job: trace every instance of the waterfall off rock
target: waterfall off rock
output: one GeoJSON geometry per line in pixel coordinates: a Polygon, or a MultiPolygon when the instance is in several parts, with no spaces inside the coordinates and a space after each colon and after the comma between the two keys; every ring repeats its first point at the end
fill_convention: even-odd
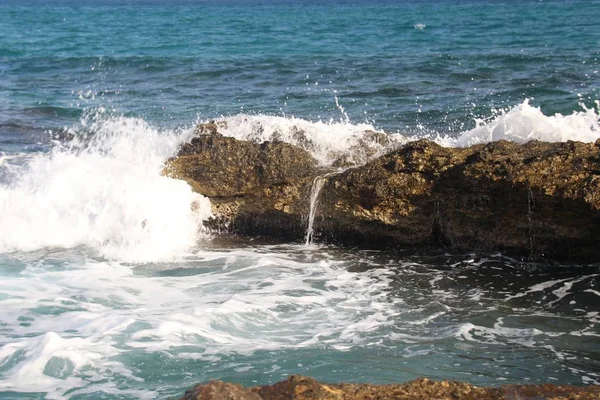
{"type": "Polygon", "coordinates": [[[308,246],[312,244],[314,233],[314,221],[318,204],[318,200],[319,194],[327,179],[331,174],[327,174],[315,177],[311,188],[310,201],[310,205],[308,217],[308,224],[305,239],[305,245],[308,246]]]}

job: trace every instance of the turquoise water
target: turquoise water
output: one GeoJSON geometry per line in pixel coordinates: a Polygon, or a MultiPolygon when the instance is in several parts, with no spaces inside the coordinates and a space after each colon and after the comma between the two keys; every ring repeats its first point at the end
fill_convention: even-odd
{"type": "Polygon", "coordinates": [[[72,124],[88,107],[114,107],[118,113],[140,116],[156,124],[174,126],[240,112],[294,116],[312,120],[342,118],[333,98],[336,94],[352,122],[371,121],[375,126],[393,131],[419,130],[421,126],[443,132],[457,132],[472,126],[474,116],[488,117],[492,109],[515,106],[528,97],[548,115],[579,110],[580,100],[590,106],[600,97],[600,34],[596,28],[600,7],[597,1],[413,1],[409,2],[309,1],[174,1],[78,1],[0,2],[0,62],[3,135],[22,136],[14,125],[53,128],[72,124]]]}
{"type": "Polygon", "coordinates": [[[243,1],[0,0],[0,398],[165,398],[179,395],[192,384],[215,378],[251,385],[273,383],[297,372],[329,381],[402,382],[424,375],[437,379],[458,379],[482,385],[510,383],[598,384],[600,380],[600,266],[534,263],[498,254],[452,254],[401,249],[394,252],[351,250],[299,243],[279,244],[220,239],[201,227],[211,210],[208,200],[192,192],[186,183],[161,176],[163,164],[191,134],[194,122],[215,119],[227,121],[226,135],[258,141],[275,137],[294,142],[294,132],[301,128],[312,141],[311,150],[324,165],[331,150],[351,153],[366,129],[390,132],[393,146],[424,135],[451,147],[503,139],[521,142],[533,139],[594,141],[599,137],[600,61],[599,1],[582,1],[243,1]],[[68,144],[55,139],[66,132],[80,138],[68,144]]]}

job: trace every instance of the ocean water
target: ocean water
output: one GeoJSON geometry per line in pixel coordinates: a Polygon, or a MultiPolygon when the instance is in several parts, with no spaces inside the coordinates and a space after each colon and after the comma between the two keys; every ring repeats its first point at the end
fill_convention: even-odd
{"type": "Polygon", "coordinates": [[[405,248],[387,252],[329,247],[318,243],[273,243],[256,239],[222,238],[203,228],[202,221],[211,215],[209,200],[193,192],[186,183],[160,175],[164,164],[192,134],[194,123],[216,119],[227,121],[226,135],[254,142],[276,138],[295,143],[294,131],[303,129],[312,142],[311,151],[324,166],[331,162],[330,151],[346,153],[360,163],[369,159],[355,149],[367,129],[389,133],[390,147],[373,145],[378,155],[415,138],[428,137],[446,146],[464,146],[496,140],[596,141],[600,136],[600,1],[360,0],[222,0],[0,0],[0,399],[151,399],[177,396],[193,384],[215,378],[250,385],[273,383],[297,372],[327,381],[402,382],[424,375],[436,379],[456,379],[483,385],[522,383],[600,384],[600,265],[568,265],[512,258],[505,254],[461,254],[405,248]]]}

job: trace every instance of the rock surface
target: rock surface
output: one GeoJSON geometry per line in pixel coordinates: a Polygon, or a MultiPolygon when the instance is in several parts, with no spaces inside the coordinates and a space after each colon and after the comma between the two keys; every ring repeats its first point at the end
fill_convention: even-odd
{"type": "MultiPolygon", "coordinates": [[[[600,260],[600,161],[600,141],[590,144],[575,142],[557,143],[531,142],[523,145],[502,141],[465,148],[445,148],[426,140],[418,140],[360,166],[329,175],[320,193],[315,222],[316,237],[322,241],[376,248],[413,245],[441,246],[471,251],[509,250],[530,257],[542,257],[583,262],[600,260]]],[[[210,198],[216,218],[208,224],[215,229],[243,234],[269,236],[285,240],[301,241],[305,235],[312,181],[318,176],[334,171],[332,167],[322,169],[306,150],[281,142],[256,143],[220,136],[218,123],[199,125],[197,136],[183,146],[178,156],[170,161],[165,170],[170,175],[188,181],[196,191],[210,198]]]]}
{"type": "Polygon", "coordinates": [[[259,144],[222,136],[217,131],[218,125],[214,123],[198,126],[198,135],[189,142],[183,145],[177,157],[169,162],[165,169],[166,174],[187,181],[195,191],[209,198],[213,206],[213,211],[217,218],[207,222],[209,226],[219,231],[228,231],[251,235],[274,236],[289,240],[294,240],[302,237],[305,228],[302,219],[308,212],[308,203],[300,200],[308,197],[307,191],[314,176],[319,174],[316,161],[307,151],[283,142],[266,142],[259,144]]]}
{"type": "Polygon", "coordinates": [[[428,141],[422,140],[407,144],[403,148],[360,167],[330,178],[322,190],[319,229],[331,236],[331,240],[362,245],[373,243],[410,245],[432,243],[464,250],[511,250],[530,256],[577,260],[600,260],[597,243],[600,238],[600,148],[596,145],[573,142],[561,143],[532,142],[522,145],[503,141],[461,149],[445,148],[428,141]]]}
{"type": "Polygon", "coordinates": [[[196,386],[185,393],[182,400],[364,400],[369,399],[376,400],[428,400],[433,399],[446,400],[500,400],[553,399],[557,400],[566,399],[575,400],[600,399],[600,386],[583,387],[546,385],[509,385],[497,388],[481,388],[466,383],[447,381],[436,382],[423,378],[403,384],[377,385],[348,383],[344,384],[325,384],[308,377],[291,375],[287,380],[268,386],[245,388],[239,385],[218,381],[214,381],[196,386]]]}

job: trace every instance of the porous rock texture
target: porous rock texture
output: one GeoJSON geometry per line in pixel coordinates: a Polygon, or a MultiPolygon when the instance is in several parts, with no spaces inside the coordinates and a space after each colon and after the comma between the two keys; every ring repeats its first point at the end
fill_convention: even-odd
{"type": "Polygon", "coordinates": [[[597,243],[600,238],[600,149],[597,145],[574,142],[558,143],[530,142],[522,145],[503,141],[463,148],[445,148],[426,140],[409,143],[399,150],[374,160],[362,167],[348,170],[330,178],[322,190],[319,229],[331,236],[332,240],[363,245],[378,243],[387,246],[430,243],[465,250],[511,250],[530,256],[587,261],[600,260],[597,243]]]}
{"type": "Polygon", "coordinates": [[[218,127],[216,123],[201,125],[197,128],[198,135],[189,142],[183,145],[177,157],[169,161],[164,172],[173,177],[186,180],[194,190],[210,199],[216,218],[205,223],[210,227],[217,231],[251,235],[272,236],[287,240],[295,240],[303,236],[305,228],[303,218],[308,212],[308,203],[300,200],[307,198],[311,180],[320,173],[316,161],[307,151],[283,142],[266,142],[259,144],[223,136],[217,132],[218,127]]]}
{"type": "Polygon", "coordinates": [[[433,400],[540,400],[544,399],[565,400],[585,400],[600,399],[600,386],[579,387],[569,386],[556,386],[551,384],[537,385],[508,385],[496,388],[480,388],[467,383],[448,381],[434,381],[422,378],[403,384],[376,385],[351,383],[335,384],[322,383],[308,377],[293,375],[286,380],[272,385],[247,388],[234,384],[214,381],[196,386],[186,392],[181,400],[433,400]]]}
{"type": "Polygon", "coordinates": [[[323,167],[304,149],[279,141],[257,143],[221,136],[217,122],[198,126],[198,134],[165,166],[165,173],[188,182],[194,190],[211,199],[216,218],[206,223],[215,230],[247,235],[269,236],[283,240],[300,241],[304,238],[312,183],[316,177],[329,173],[319,196],[315,222],[316,238],[320,241],[371,248],[393,248],[399,246],[425,246],[446,247],[464,251],[511,251],[527,257],[541,257],[582,262],[600,261],[600,140],[595,143],[566,142],[562,143],[531,142],[524,144],[501,141],[464,148],[446,148],[426,140],[415,141],[363,165],[337,171],[333,166],[323,167]]]}

